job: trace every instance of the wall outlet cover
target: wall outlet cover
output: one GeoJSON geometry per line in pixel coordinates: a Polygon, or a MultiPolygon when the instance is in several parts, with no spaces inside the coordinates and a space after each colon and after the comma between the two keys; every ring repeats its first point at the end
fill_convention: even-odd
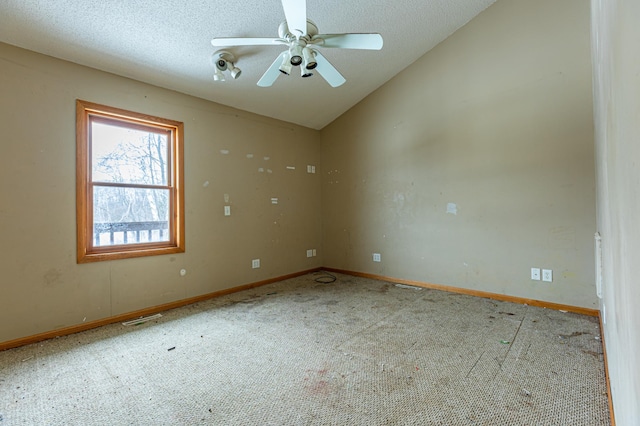
{"type": "Polygon", "coordinates": [[[531,268],[531,280],[540,280],[541,278],[541,272],[540,268],[531,268]]]}
{"type": "Polygon", "coordinates": [[[552,270],[548,269],[543,269],[542,272],[542,280],[546,282],[552,282],[553,280],[553,275],[552,270]]]}
{"type": "Polygon", "coordinates": [[[381,262],[381,255],[378,253],[373,253],[373,261],[376,262],[381,262]]]}

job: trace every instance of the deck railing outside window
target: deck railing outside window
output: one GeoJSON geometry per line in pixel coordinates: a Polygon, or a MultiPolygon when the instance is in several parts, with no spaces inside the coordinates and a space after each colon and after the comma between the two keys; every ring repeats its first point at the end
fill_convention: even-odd
{"type": "Polygon", "coordinates": [[[153,242],[161,242],[169,240],[168,221],[148,221],[146,222],[131,222],[97,223],[94,224],[94,244],[96,247],[109,245],[122,244],[131,244],[153,242]]]}

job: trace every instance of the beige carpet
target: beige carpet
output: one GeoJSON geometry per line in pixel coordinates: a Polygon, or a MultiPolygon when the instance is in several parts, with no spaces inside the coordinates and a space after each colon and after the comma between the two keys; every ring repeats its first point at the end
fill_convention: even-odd
{"type": "Polygon", "coordinates": [[[0,353],[0,425],[507,425],[608,425],[609,421],[602,352],[597,318],[437,291],[400,288],[385,282],[340,275],[334,283],[317,283],[318,274],[311,274],[163,313],[162,318],[136,327],[117,324],[0,353]]]}

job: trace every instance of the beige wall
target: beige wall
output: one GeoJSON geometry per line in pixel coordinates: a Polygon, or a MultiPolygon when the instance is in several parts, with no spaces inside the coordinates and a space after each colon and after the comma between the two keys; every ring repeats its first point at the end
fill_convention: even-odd
{"type": "Polygon", "coordinates": [[[322,131],[323,242],[325,266],[592,308],[597,308],[594,282],[593,237],[595,229],[595,191],[589,25],[589,4],[583,0],[499,1],[322,131]],[[553,269],[553,284],[530,280],[530,267],[553,269]],[[381,253],[382,263],[372,263],[372,252],[381,253]]]}
{"type": "Polygon", "coordinates": [[[2,120],[0,167],[0,237],[0,342],[131,311],[320,266],[323,258],[306,258],[306,249],[321,247],[320,176],[306,173],[306,164],[318,164],[320,160],[319,132],[251,114],[5,45],[0,43],[0,116],[2,120]],[[75,102],[77,98],[185,122],[186,252],[181,254],[76,265],[75,216],[75,102]],[[229,194],[232,214],[229,218],[223,216],[224,194],[229,194]],[[251,269],[252,258],[261,258],[262,268],[251,269]],[[279,205],[271,205],[271,197],[279,198],[279,205]],[[181,268],[188,270],[185,278],[178,275],[181,268]]]}
{"type": "Polygon", "coordinates": [[[640,3],[636,1],[612,0],[592,0],[593,30],[594,108],[596,127],[597,193],[598,229],[602,237],[602,315],[616,421],[618,425],[640,425],[640,311],[638,307],[640,300],[640,83],[640,55],[637,50],[640,37],[640,3]]]}
{"type": "Polygon", "coordinates": [[[0,44],[0,112],[5,123],[0,161],[0,232],[4,242],[1,255],[0,342],[323,265],[339,268],[595,308],[592,240],[595,227],[594,167],[588,5],[578,0],[559,1],[500,1],[321,132],[287,124],[0,44]],[[75,166],[74,101],[78,98],[186,122],[187,253],[80,265],[75,264],[75,166]],[[553,284],[529,280],[529,270],[532,266],[554,269],[553,284]],[[306,165],[322,162],[322,174],[305,174],[306,165]],[[223,217],[224,194],[229,194],[233,216],[223,217]],[[262,258],[262,269],[250,269],[251,258],[262,258]],[[307,259],[305,249],[318,248],[319,257],[307,259]],[[372,263],[372,252],[382,253],[382,263],[372,263]],[[456,205],[456,214],[446,212],[449,202],[456,205]],[[278,197],[281,203],[272,206],[270,198],[278,197]]]}

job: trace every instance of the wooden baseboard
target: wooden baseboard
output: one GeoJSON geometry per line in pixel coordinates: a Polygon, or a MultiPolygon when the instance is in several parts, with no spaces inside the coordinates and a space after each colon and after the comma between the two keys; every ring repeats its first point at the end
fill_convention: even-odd
{"type": "Polygon", "coordinates": [[[113,323],[122,322],[150,315],[233,293],[296,277],[321,270],[374,279],[390,282],[440,290],[456,293],[528,305],[577,313],[592,316],[599,316],[599,310],[585,308],[499,294],[429,283],[421,282],[366,273],[332,268],[316,268],[276,277],[198,296],[151,307],[106,318],[41,333],[0,343],[0,351],[30,344],[49,339],[84,331],[113,323]]]}
{"type": "Polygon", "coordinates": [[[308,270],[302,271],[247,284],[206,294],[151,307],[89,322],[70,326],[0,343],[0,351],[30,344],[50,339],[80,332],[110,324],[135,319],[199,302],[245,290],[254,288],[279,281],[293,278],[320,270],[320,267],[308,270]]]}
{"type": "Polygon", "coordinates": [[[599,315],[600,327],[600,332],[601,342],[603,349],[603,353],[605,372],[605,376],[607,392],[609,409],[611,426],[615,426],[615,419],[611,388],[607,355],[605,337],[604,328],[601,314],[599,315]]]}
{"type": "Polygon", "coordinates": [[[323,270],[355,276],[374,279],[389,282],[439,290],[485,298],[539,307],[576,313],[595,317],[599,316],[599,310],[555,303],[526,298],[500,294],[449,286],[390,277],[354,271],[344,270],[333,268],[322,268],[323,270]]]}

